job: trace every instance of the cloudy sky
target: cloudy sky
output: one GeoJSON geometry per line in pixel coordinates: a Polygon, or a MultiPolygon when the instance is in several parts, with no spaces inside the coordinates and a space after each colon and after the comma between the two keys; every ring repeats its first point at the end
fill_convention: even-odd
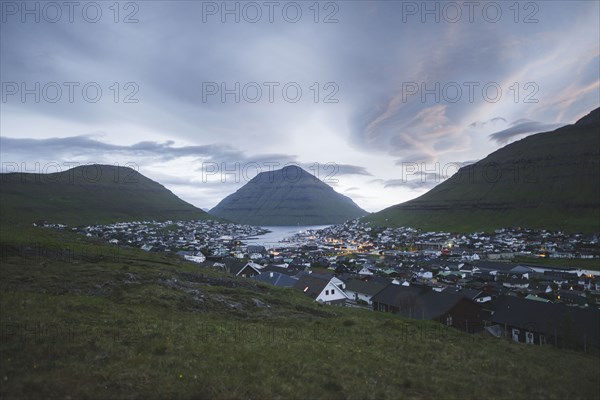
{"type": "Polygon", "coordinates": [[[481,159],[494,150],[527,135],[571,123],[600,105],[599,1],[469,2],[340,1],[336,2],[214,2],[186,1],[78,2],[3,2],[0,30],[0,77],[3,85],[0,118],[1,161],[3,169],[52,171],[78,164],[103,163],[133,166],[197,207],[211,208],[259,172],[293,163],[304,167],[370,212],[419,196],[463,165],[481,159]]]}

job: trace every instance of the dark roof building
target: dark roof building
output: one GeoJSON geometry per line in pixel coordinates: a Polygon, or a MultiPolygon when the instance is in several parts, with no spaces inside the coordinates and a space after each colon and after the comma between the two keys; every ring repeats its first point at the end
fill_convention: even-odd
{"type": "Polygon", "coordinates": [[[286,268],[271,264],[266,266],[260,271],[263,272],[272,272],[284,274],[290,276],[294,276],[300,272],[299,270],[290,267],[286,268]]]}
{"type": "Polygon", "coordinates": [[[559,304],[540,302],[511,296],[500,299],[495,306],[496,310],[490,318],[491,322],[502,327],[505,335],[512,336],[513,340],[533,344],[539,344],[550,343],[558,346],[588,350],[593,348],[600,349],[600,310],[591,307],[585,308],[576,307],[559,304]]]}
{"type": "Polygon", "coordinates": [[[229,272],[236,276],[245,277],[251,277],[260,274],[261,271],[253,265],[257,264],[249,263],[245,264],[232,264],[229,268],[229,272]]]}
{"type": "Polygon", "coordinates": [[[252,279],[275,286],[282,287],[293,287],[298,281],[298,279],[285,274],[280,272],[266,271],[259,273],[261,274],[252,277],[252,279]]]}
{"type": "Polygon", "coordinates": [[[295,283],[294,288],[301,290],[307,295],[312,298],[316,300],[319,295],[327,285],[331,279],[324,279],[323,277],[311,274],[309,275],[304,275],[300,276],[297,282],[295,283]]]}
{"type": "Polygon", "coordinates": [[[398,285],[390,283],[371,298],[373,305],[374,311],[393,312],[397,312],[403,309],[410,308],[415,302],[417,297],[422,293],[431,289],[424,286],[415,285],[407,286],[398,285]]]}
{"type": "Polygon", "coordinates": [[[365,280],[354,278],[346,281],[345,289],[347,293],[352,298],[356,300],[361,297],[363,297],[359,295],[367,296],[365,297],[370,298],[382,290],[386,285],[382,283],[370,280],[365,280]]]}
{"type": "Polygon", "coordinates": [[[403,309],[395,314],[408,318],[424,320],[433,320],[464,331],[473,333],[483,330],[483,322],[487,315],[478,303],[466,297],[461,293],[444,290],[443,292],[431,291],[423,292],[417,296],[413,304],[409,307],[403,309]]]}
{"type": "Polygon", "coordinates": [[[465,288],[448,287],[443,290],[444,293],[452,293],[459,294],[467,298],[467,299],[474,300],[479,297],[483,294],[481,290],[480,290],[465,288]]]}

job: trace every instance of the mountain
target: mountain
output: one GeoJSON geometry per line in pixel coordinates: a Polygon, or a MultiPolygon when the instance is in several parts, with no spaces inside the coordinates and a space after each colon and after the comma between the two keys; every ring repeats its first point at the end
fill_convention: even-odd
{"type": "Polygon", "coordinates": [[[341,223],[367,214],[348,197],[338,193],[314,176],[301,168],[296,166],[289,166],[279,170],[260,173],[241,188],[221,201],[209,214],[239,223],[267,226],[282,225],[317,225],[341,223]]]}
{"type": "Polygon", "coordinates": [[[487,230],[503,227],[523,227],[545,229],[556,229],[568,231],[600,232],[600,111],[599,107],[573,125],[568,125],[553,131],[532,135],[501,148],[477,163],[461,168],[457,173],[425,194],[417,198],[370,215],[364,219],[380,226],[410,226],[427,230],[440,230],[461,232],[487,230]]]}
{"type": "Polygon", "coordinates": [[[176,220],[207,219],[211,218],[207,213],[180,199],[165,187],[130,168],[105,165],[87,165],[73,168],[65,171],[47,174],[29,173],[8,173],[0,174],[0,220],[4,223],[31,223],[37,220],[46,220],[51,223],[62,223],[70,225],[78,225],[150,219],[159,220],[176,220]]]}

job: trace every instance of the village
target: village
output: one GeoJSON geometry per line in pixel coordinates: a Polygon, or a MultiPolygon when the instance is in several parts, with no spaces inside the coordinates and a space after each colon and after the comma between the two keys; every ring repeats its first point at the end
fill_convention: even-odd
{"type": "MultiPolygon", "coordinates": [[[[100,238],[115,246],[128,246],[155,252],[173,252],[203,268],[216,268],[243,279],[253,279],[265,284],[301,291],[317,302],[330,305],[367,308],[375,311],[392,313],[405,318],[436,321],[468,333],[488,335],[534,345],[548,344],[588,351],[598,351],[600,347],[600,271],[572,267],[574,259],[600,263],[598,236],[516,228],[497,230],[493,233],[454,234],[439,232],[424,232],[409,228],[379,228],[355,220],[321,229],[301,231],[279,242],[256,244],[244,243],[267,232],[265,228],[206,220],[198,221],[143,221],[70,228],[89,237],[100,238]],[[554,266],[523,262],[523,260],[557,260],[554,266]]],[[[63,225],[54,227],[68,229],[63,225]]]]}

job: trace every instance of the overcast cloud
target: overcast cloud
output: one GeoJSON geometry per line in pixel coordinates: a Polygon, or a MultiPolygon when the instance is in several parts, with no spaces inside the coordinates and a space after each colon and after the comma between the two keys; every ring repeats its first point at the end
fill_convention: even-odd
{"type": "Polygon", "coordinates": [[[423,2],[378,1],[324,2],[276,2],[272,11],[262,2],[228,2],[225,6],[240,13],[221,14],[223,2],[161,1],[120,2],[117,16],[111,2],[99,2],[101,16],[85,1],[73,11],[73,23],[63,5],[61,18],[43,2],[28,2],[27,9],[39,10],[39,15],[22,14],[25,3],[3,2],[0,29],[0,77],[3,85],[0,118],[0,150],[4,171],[9,164],[35,168],[33,163],[116,163],[133,165],[197,207],[210,208],[261,170],[292,163],[300,165],[354,199],[363,208],[372,212],[415,197],[445,177],[448,163],[480,159],[510,141],[573,122],[600,105],[599,1],[520,2],[517,16],[511,2],[476,2],[472,15],[463,3],[427,2],[429,9],[439,9],[439,22],[433,14],[422,15],[423,2]],[[412,162],[436,179],[409,181],[403,178],[403,168],[412,162]]]}
{"type": "Polygon", "coordinates": [[[528,134],[550,131],[562,126],[567,125],[566,123],[558,124],[548,124],[527,120],[519,120],[511,124],[511,127],[495,133],[491,134],[490,138],[501,144],[506,144],[511,138],[528,134]]]}

